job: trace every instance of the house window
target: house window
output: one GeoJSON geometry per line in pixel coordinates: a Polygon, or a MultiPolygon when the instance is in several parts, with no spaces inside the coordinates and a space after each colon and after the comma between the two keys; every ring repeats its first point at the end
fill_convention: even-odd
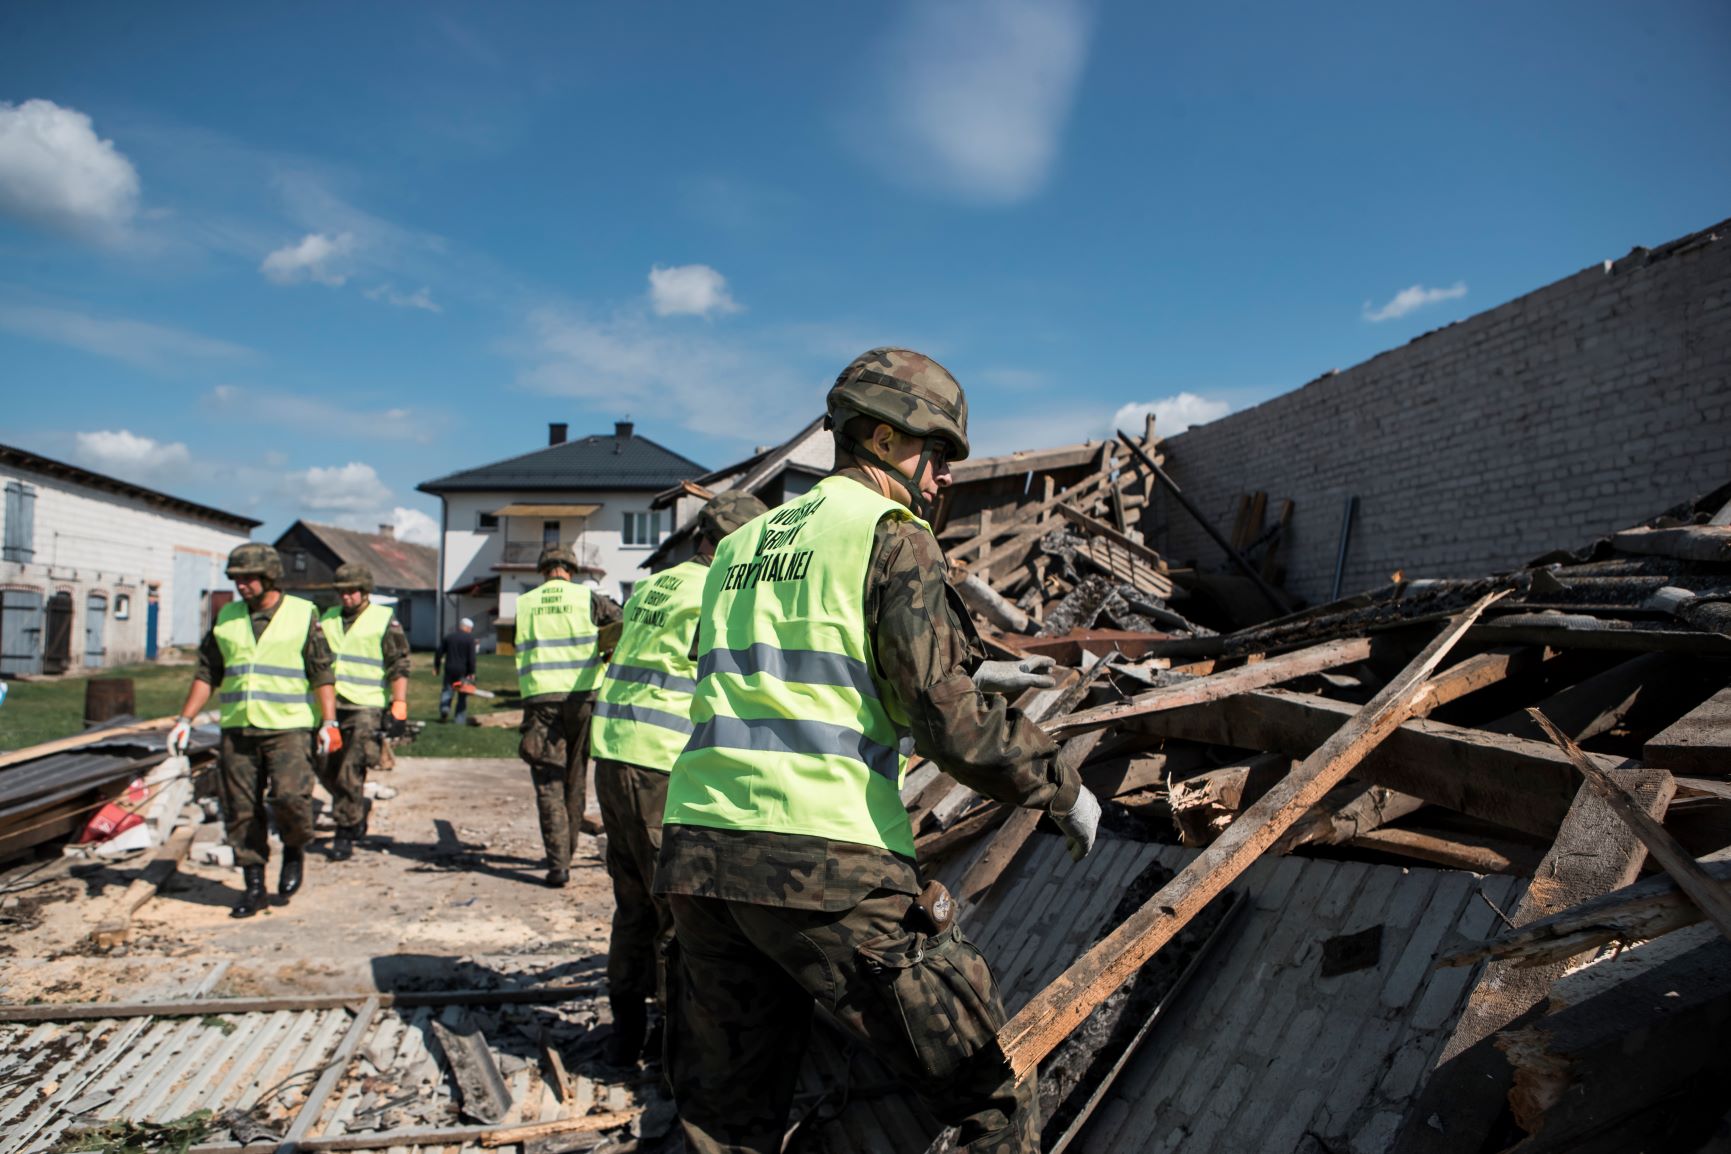
{"type": "Polygon", "coordinates": [[[631,597],[634,587],[635,582],[625,581],[621,581],[620,584],[622,603],[631,597]]]}
{"type": "Polygon", "coordinates": [[[130,595],[123,593],[119,593],[114,596],[113,615],[116,620],[124,620],[130,618],[130,595]]]}
{"type": "Polygon", "coordinates": [[[627,512],[623,514],[622,544],[626,546],[650,546],[658,544],[663,536],[661,525],[661,515],[659,511],[651,512],[627,512]]]}
{"type": "Polygon", "coordinates": [[[496,514],[488,513],[477,513],[476,531],[485,533],[498,531],[499,519],[496,514]]]}
{"type": "Polygon", "coordinates": [[[297,551],[292,554],[292,571],[298,574],[305,573],[307,568],[307,554],[303,551],[297,551]]]}
{"type": "Polygon", "coordinates": [[[544,549],[560,545],[560,521],[543,521],[542,536],[542,545],[544,549]]]}
{"type": "Polygon", "coordinates": [[[36,487],[12,480],[5,485],[5,517],[3,549],[0,549],[0,559],[17,562],[30,562],[34,555],[34,508],[36,497],[36,487]]]}

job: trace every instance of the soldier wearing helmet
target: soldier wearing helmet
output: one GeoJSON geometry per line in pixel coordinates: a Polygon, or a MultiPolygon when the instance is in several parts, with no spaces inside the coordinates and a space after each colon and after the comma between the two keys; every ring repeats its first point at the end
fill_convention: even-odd
{"type": "Polygon", "coordinates": [[[778,1151],[801,1054],[784,1039],[803,1037],[815,1000],[910,1084],[938,1118],[959,1128],[959,1146],[975,1150],[1037,1150],[1038,1124],[1033,1078],[1017,1084],[1004,1067],[994,1036],[1005,1020],[989,967],[953,921],[954,904],[940,886],[921,879],[909,817],[899,795],[909,752],[916,750],[983,796],[1050,813],[1078,858],[1091,849],[1100,808],[1046,734],[1007,704],[1004,693],[1053,682],[1037,662],[989,662],[946,578],[946,563],[925,517],[950,479],[949,464],[968,455],[966,402],[960,387],[942,365],[908,349],[880,348],[860,356],[840,374],[827,400],[836,449],[835,470],[812,488],[723,540],[705,582],[690,735],[671,770],[656,883],[676,923],[675,963],[669,963],[669,1069],[687,1143],[695,1151],[778,1151]]]}
{"type": "Polygon", "coordinates": [[[646,1052],[647,1002],[664,996],[660,958],[673,933],[666,902],[651,892],[670,770],[691,731],[689,712],[697,665],[692,655],[705,578],[717,545],[725,537],[768,510],[754,494],[729,492],[713,497],[696,516],[696,556],[638,583],[624,607],[622,629],[599,690],[590,735],[598,799],[607,835],[607,866],[616,900],[608,956],[608,985],[614,1024],[605,1055],[614,1066],[629,1066],[646,1052]]]}
{"type": "Polygon", "coordinates": [[[336,723],[333,660],[312,603],[275,588],[284,571],[277,551],[269,545],[248,542],[232,550],[226,570],[242,599],[223,606],[201,644],[194,679],[167,742],[170,753],[185,753],[193,720],[217,692],[221,735],[219,771],[227,840],[243,873],[243,891],[230,916],[250,917],[266,904],[265,867],[270,852],[266,806],[284,845],[277,892],[285,902],[302,886],[305,846],[312,838],[313,756],[341,748],[341,734],[336,723]]]}
{"type": "Polygon", "coordinates": [[[399,734],[407,718],[406,694],[410,668],[408,640],[392,609],[370,602],[375,580],[370,568],[347,562],[338,567],[332,580],[340,603],[325,611],[320,624],[334,655],[335,688],[342,747],[314,763],[319,779],[331,797],[336,830],[329,856],[334,862],[351,859],[355,841],[365,835],[370,804],[364,793],[367,774],[382,761],[382,741],[386,730],[399,734]]]}
{"type": "Polygon", "coordinates": [[[514,647],[524,717],[520,730],[519,756],[528,764],[534,781],[539,822],[549,865],[545,883],[555,888],[566,886],[587,800],[589,731],[595,695],[605,663],[598,629],[621,619],[619,606],[604,595],[573,582],[580,568],[574,552],[565,544],[553,544],[542,550],[537,567],[543,583],[517,596],[514,647]]]}

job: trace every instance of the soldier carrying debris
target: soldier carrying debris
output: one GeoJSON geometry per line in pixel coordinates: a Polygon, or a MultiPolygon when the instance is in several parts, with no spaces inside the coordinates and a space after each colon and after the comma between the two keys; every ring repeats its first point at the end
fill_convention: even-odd
{"type": "Polygon", "coordinates": [[[758,498],[748,493],[724,493],[711,499],[697,517],[695,557],[639,583],[623,609],[623,629],[600,688],[591,730],[591,752],[596,759],[596,789],[608,840],[606,857],[616,903],[608,955],[608,987],[614,1023],[606,1057],[615,1066],[631,1065],[645,1052],[646,1000],[654,996],[665,1008],[661,953],[672,937],[672,921],[664,900],[652,892],[669,772],[692,729],[689,714],[697,667],[692,655],[705,577],[720,540],[767,510],[758,498]]]}
{"type": "Polygon", "coordinates": [[[539,822],[549,864],[546,883],[555,889],[568,884],[570,865],[586,804],[590,725],[595,695],[605,661],[599,645],[598,627],[620,621],[620,607],[604,595],[572,583],[579,566],[570,547],[557,543],[542,550],[537,566],[544,583],[517,597],[514,647],[524,716],[520,730],[519,756],[529,765],[535,786],[539,822]]]}
{"type": "Polygon", "coordinates": [[[342,742],[330,755],[314,762],[319,779],[332,798],[336,833],[330,853],[331,861],[351,859],[355,842],[366,834],[371,804],[365,797],[366,775],[381,764],[383,736],[400,735],[407,718],[406,694],[410,669],[410,648],[405,632],[390,608],[370,603],[375,578],[367,567],[347,562],[337,568],[333,581],[341,602],[321,616],[321,628],[334,656],[335,688],[342,742]],[[390,721],[383,719],[388,704],[390,721]]]}
{"type": "Polygon", "coordinates": [[[990,969],[956,924],[950,895],[918,878],[912,829],[898,792],[910,747],[986,797],[1049,812],[1078,858],[1092,848],[1100,806],[1072,771],[1058,765],[1053,740],[994,695],[1052,681],[1015,663],[988,661],[945,577],[944,559],[925,518],[956,460],[968,454],[965,396],[950,373],[920,353],[875,348],[845,368],[828,395],[836,448],[835,470],[810,491],[744,526],[720,544],[704,586],[692,736],[672,768],[656,891],[667,894],[677,938],[669,974],[668,1070],[687,1140],[696,1151],[778,1151],[815,1000],[908,1082],[936,1116],[958,1127],[961,1148],[1034,1151],[1038,1138],[1033,1079],[1017,1085],[994,1041],[1004,1016],[990,969]]]}
{"type": "Polygon", "coordinates": [[[312,838],[312,752],[324,757],[341,749],[343,739],[335,717],[333,661],[313,603],[275,588],[284,571],[277,551],[267,544],[245,543],[232,550],[225,569],[243,600],[225,605],[199,647],[196,675],[166,743],[171,754],[183,754],[189,744],[192,720],[217,689],[221,732],[219,771],[227,840],[243,870],[244,890],[230,916],[250,917],[266,904],[265,869],[269,848],[265,808],[275,820],[284,847],[278,893],[285,901],[301,888],[305,846],[312,838]]]}

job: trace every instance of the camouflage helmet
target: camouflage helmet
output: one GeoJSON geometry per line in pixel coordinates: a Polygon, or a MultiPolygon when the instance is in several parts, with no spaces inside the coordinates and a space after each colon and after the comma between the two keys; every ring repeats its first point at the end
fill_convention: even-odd
{"type": "Polygon", "coordinates": [[[562,544],[555,544],[544,547],[538,559],[536,568],[543,573],[554,567],[563,567],[573,574],[577,573],[579,567],[575,554],[569,546],[562,544]]]}
{"type": "Polygon", "coordinates": [[[258,576],[274,581],[282,578],[283,568],[280,556],[275,548],[267,544],[247,541],[232,550],[227,560],[226,574],[230,579],[246,576],[258,576]]]}
{"type": "Polygon", "coordinates": [[[853,414],[868,415],[916,437],[942,436],[951,443],[950,459],[957,462],[969,456],[966,397],[960,385],[944,367],[922,354],[901,348],[876,348],[856,358],[838,377],[827,397],[827,411],[832,425],[839,429],[853,414]]]}
{"type": "Polygon", "coordinates": [[[370,593],[374,590],[374,578],[370,569],[363,565],[352,563],[346,563],[339,566],[335,572],[333,584],[339,592],[355,590],[370,593]]]}
{"type": "Polygon", "coordinates": [[[717,543],[753,519],[767,512],[767,506],[755,495],[748,493],[724,492],[712,498],[697,515],[696,530],[699,535],[717,543]]]}

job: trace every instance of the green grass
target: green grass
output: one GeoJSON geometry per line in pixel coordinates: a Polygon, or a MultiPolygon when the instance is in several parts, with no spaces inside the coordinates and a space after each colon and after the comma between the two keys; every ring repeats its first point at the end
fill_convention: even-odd
{"type": "MultiPolygon", "coordinates": [[[[81,733],[86,677],[41,681],[12,681],[6,701],[0,707],[0,749],[14,749],[81,733]]],[[[429,653],[413,654],[409,693],[410,718],[429,722],[417,740],[397,747],[399,756],[480,757],[516,757],[516,728],[454,726],[437,722],[439,689],[429,653]]],[[[132,678],[137,715],[142,718],[169,716],[179,711],[192,678],[193,665],[140,664],[105,670],[100,676],[132,678]]],[[[474,716],[517,707],[515,667],[510,656],[481,655],[476,684],[501,695],[493,699],[470,697],[469,712],[474,716]]]]}

